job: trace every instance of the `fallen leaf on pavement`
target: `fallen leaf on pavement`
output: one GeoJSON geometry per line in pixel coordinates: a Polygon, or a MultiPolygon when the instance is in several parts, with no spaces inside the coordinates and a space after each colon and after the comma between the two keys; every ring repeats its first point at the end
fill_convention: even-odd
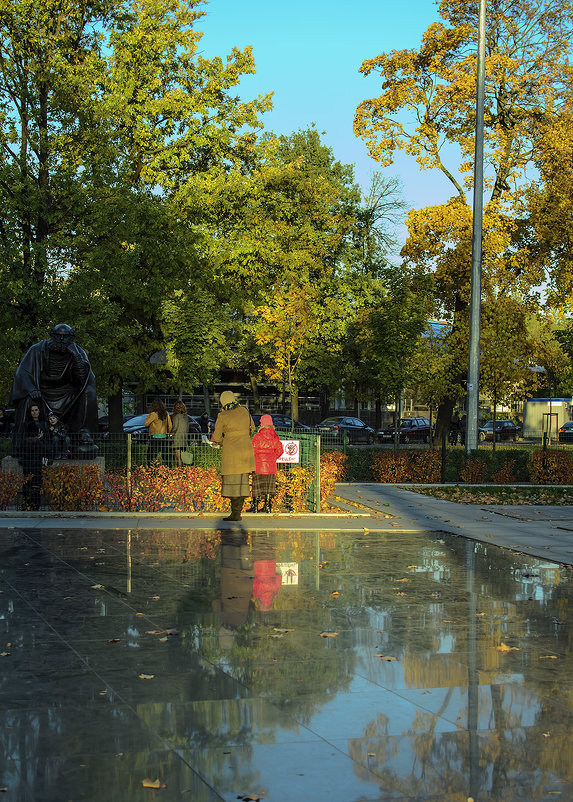
{"type": "Polygon", "coordinates": [[[540,659],[557,659],[557,656],[555,655],[544,655],[539,658],[540,659]]]}
{"type": "Polygon", "coordinates": [[[142,673],[139,676],[140,679],[150,679],[154,678],[154,675],[151,675],[142,673]]]}
{"type": "Polygon", "coordinates": [[[375,654],[375,657],[377,657],[384,661],[398,661],[398,658],[392,657],[393,656],[388,656],[381,654],[375,654]]]}
{"type": "Polygon", "coordinates": [[[293,630],[295,629],[291,629],[279,628],[273,627],[273,631],[282,634],[284,634],[295,631],[293,630]]]}
{"type": "Polygon", "coordinates": [[[165,788],[167,785],[158,779],[154,780],[147,778],[141,781],[144,788],[154,789],[158,789],[165,788]]]}
{"type": "Polygon", "coordinates": [[[332,638],[336,637],[340,633],[336,632],[324,632],[320,633],[320,636],[324,638],[332,638]]]}
{"type": "Polygon", "coordinates": [[[92,589],[105,589],[105,586],[100,584],[95,584],[97,585],[92,586],[91,585],[92,589]]]}
{"type": "Polygon", "coordinates": [[[502,641],[500,646],[496,647],[497,650],[501,652],[506,652],[520,650],[518,647],[511,647],[506,644],[502,641]]]}
{"type": "Polygon", "coordinates": [[[108,640],[109,643],[118,643],[122,640],[119,638],[113,638],[108,640]]]}

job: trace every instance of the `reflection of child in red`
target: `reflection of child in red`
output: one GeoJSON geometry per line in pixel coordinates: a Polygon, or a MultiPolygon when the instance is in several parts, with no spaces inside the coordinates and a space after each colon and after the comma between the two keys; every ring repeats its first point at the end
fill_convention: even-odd
{"type": "Polygon", "coordinates": [[[259,429],[252,438],[252,442],[255,459],[255,471],[252,475],[252,504],[247,512],[259,512],[259,499],[264,501],[263,513],[271,513],[271,500],[276,491],[277,459],[283,454],[283,446],[280,439],[275,431],[272,416],[265,414],[260,417],[259,429]]]}
{"type": "Polygon", "coordinates": [[[280,573],[277,573],[276,560],[254,560],[254,570],[255,576],[253,586],[253,596],[258,601],[260,610],[271,610],[274,598],[282,584],[282,577],[280,573]]]}

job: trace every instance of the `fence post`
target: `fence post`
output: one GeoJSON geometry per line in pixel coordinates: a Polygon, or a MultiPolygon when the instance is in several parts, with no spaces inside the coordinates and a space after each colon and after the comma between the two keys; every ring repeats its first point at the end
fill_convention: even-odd
{"type": "Polygon", "coordinates": [[[127,455],[126,459],[127,467],[126,473],[127,489],[128,497],[131,498],[131,477],[132,455],[132,437],[131,433],[127,433],[127,455]]]}
{"type": "Polygon", "coordinates": [[[321,508],[321,465],[320,461],[321,451],[321,436],[317,434],[316,441],[316,465],[315,488],[315,512],[320,514],[321,508]]]}
{"type": "Polygon", "coordinates": [[[542,445],[543,451],[547,451],[548,436],[546,431],[544,432],[543,433],[543,447],[542,445]]]}

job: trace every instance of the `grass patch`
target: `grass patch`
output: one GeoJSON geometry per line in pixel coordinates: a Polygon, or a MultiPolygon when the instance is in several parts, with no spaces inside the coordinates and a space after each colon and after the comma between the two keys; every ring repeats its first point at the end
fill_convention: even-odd
{"type": "Polygon", "coordinates": [[[417,492],[428,496],[459,503],[472,504],[537,505],[573,505],[573,487],[516,487],[484,486],[457,485],[452,487],[412,488],[417,492]]]}

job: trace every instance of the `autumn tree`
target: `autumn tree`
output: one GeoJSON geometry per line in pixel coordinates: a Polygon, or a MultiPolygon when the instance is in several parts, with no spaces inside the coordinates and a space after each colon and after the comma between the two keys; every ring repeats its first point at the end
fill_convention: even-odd
{"type": "Polygon", "coordinates": [[[380,426],[381,402],[396,402],[402,391],[413,377],[414,356],[417,343],[427,326],[428,304],[419,285],[415,292],[409,276],[394,268],[387,268],[371,301],[362,308],[348,328],[345,352],[345,372],[347,389],[352,389],[358,398],[365,401],[373,399],[376,403],[377,417],[376,425],[380,426]]]}
{"type": "MultiPolygon", "coordinates": [[[[165,225],[142,227],[143,210],[168,203],[174,226],[178,224],[177,249],[191,228],[174,200],[179,187],[198,173],[245,160],[260,113],[271,105],[268,97],[241,103],[233,91],[243,74],[255,71],[251,51],[233,50],[226,60],[201,58],[198,49],[201,34],[195,26],[203,14],[200,0],[113,0],[101,3],[68,4],[65,9],[50,0],[44,6],[0,0],[0,108],[3,118],[0,194],[7,213],[1,235],[7,241],[0,268],[12,291],[10,321],[21,350],[44,332],[56,309],[73,308],[72,298],[89,299],[92,316],[84,315],[77,328],[89,339],[90,321],[105,320],[111,310],[129,325],[102,325],[95,347],[108,355],[101,365],[111,364],[120,333],[119,363],[126,348],[140,354],[148,343],[147,361],[158,344],[164,348],[161,302],[173,289],[182,291],[197,278],[197,258],[191,257],[187,278],[179,256],[170,264],[170,247],[165,238],[165,225]],[[151,282],[153,289],[143,301],[142,294],[150,282],[145,269],[164,260],[151,282]],[[110,307],[107,289],[117,282],[110,307]],[[159,235],[155,245],[150,242],[151,231],[159,235]],[[123,247],[138,242],[131,252],[123,247]],[[117,271],[115,260],[126,269],[117,271]]],[[[102,367],[100,382],[111,387],[117,385],[117,372],[110,374],[102,367]]],[[[188,255],[197,239],[191,231],[185,249],[188,255]]],[[[146,370],[131,377],[145,382],[150,375],[146,370]]],[[[158,220],[166,221],[162,209],[158,220]]]]}
{"type": "MultiPolygon", "coordinates": [[[[416,159],[422,169],[437,170],[451,186],[453,196],[444,204],[411,211],[407,219],[409,235],[402,254],[406,268],[416,266],[434,274],[437,312],[450,317],[452,337],[457,337],[469,299],[472,217],[467,195],[472,186],[474,146],[477,4],[456,0],[443,0],[439,6],[440,20],[429,27],[418,50],[393,51],[365,61],[360,69],[364,75],[380,74],[382,94],[359,104],[353,130],[366,141],[370,154],[384,165],[390,164],[396,152],[402,150],[416,159]]],[[[570,0],[502,0],[488,5],[486,40],[485,145],[485,184],[487,195],[484,211],[483,277],[484,299],[512,295],[535,301],[530,292],[543,281],[545,265],[531,253],[521,201],[534,157],[534,135],[539,123],[558,106],[571,75],[570,50],[573,33],[573,8],[570,0]]],[[[455,358],[448,364],[452,384],[463,390],[467,358],[461,363],[455,358]]],[[[455,393],[441,405],[438,425],[447,428],[455,399],[455,393]]]]}

